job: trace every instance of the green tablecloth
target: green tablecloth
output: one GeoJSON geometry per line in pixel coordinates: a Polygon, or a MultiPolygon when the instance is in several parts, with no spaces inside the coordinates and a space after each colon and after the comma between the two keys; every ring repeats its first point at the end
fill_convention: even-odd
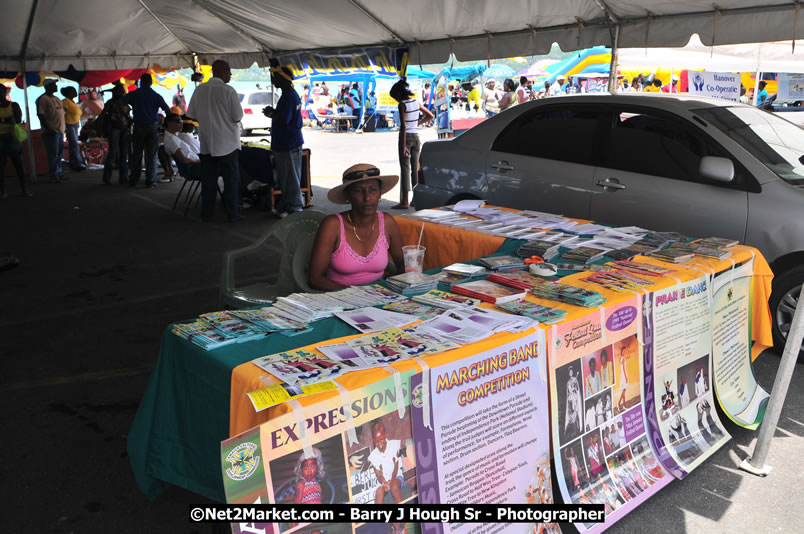
{"type": "MultiPolygon", "coordinates": [[[[220,502],[225,502],[221,469],[220,443],[229,437],[229,414],[231,374],[235,367],[258,357],[356,333],[354,329],[338,319],[330,318],[315,323],[311,332],[295,336],[274,334],[260,340],[226,346],[208,351],[172,334],[169,326],[163,333],[159,356],[130,430],[128,438],[128,452],[137,483],[148,498],[155,498],[170,485],[176,485],[220,502]]],[[[507,239],[494,255],[514,254],[522,240],[507,239]]]]}

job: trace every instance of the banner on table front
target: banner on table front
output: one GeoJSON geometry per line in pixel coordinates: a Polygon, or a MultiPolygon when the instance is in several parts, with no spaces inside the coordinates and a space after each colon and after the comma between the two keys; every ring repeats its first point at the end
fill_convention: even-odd
{"type": "MultiPolygon", "coordinates": [[[[553,503],[549,457],[549,434],[544,331],[539,331],[474,356],[415,375],[412,380],[413,420],[420,504],[484,503],[511,504],[515,503],[548,504],[553,503]]],[[[485,532],[526,534],[534,531],[534,525],[516,523],[502,524],[422,523],[422,533],[427,534],[485,532]]],[[[542,532],[558,532],[558,525],[538,525],[542,532]]]]}
{"type": "Polygon", "coordinates": [[[407,68],[408,54],[408,48],[372,47],[362,47],[349,49],[330,51],[304,52],[284,55],[277,58],[281,65],[291,67],[295,78],[319,75],[335,75],[370,72],[375,74],[403,76],[407,68]]]}
{"type": "Polygon", "coordinates": [[[729,418],[745,428],[756,429],[763,418],[769,395],[756,381],[751,364],[751,277],[753,273],[753,259],[740,266],[716,275],[713,282],[712,331],[712,351],[715,391],[719,404],[729,418]]]}
{"type": "Polygon", "coordinates": [[[711,282],[707,275],[693,281],[681,283],[645,296],[643,310],[644,364],[644,396],[646,400],[647,425],[652,444],[661,464],[677,478],[683,478],[730,439],[716,413],[711,385],[712,365],[711,282]]]}
{"type": "Polygon", "coordinates": [[[607,521],[603,524],[574,524],[581,531],[599,532],[606,529],[671,481],[653,454],[646,435],[640,385],[642,354],[638,335],[641,315],[639,298],[635,297],[623,303],[592,311],[586,317],[551,327],[549,345],[551,412],[554,463],[559,487],[565,503],[586,504],[605,504],[607,521]]]}
{"type": "MultiPolygon", "coordinates": [[[[392,377],[350,392],[348,403],[340,395],[290,412],[223,442],[222,447],[223,480],[228,503],[336,504],[340,503],[379,504],[415,503],[418,494],[411,422],[409,383],[412,371],[399,376],[401,384],[392,377]]],[[[264,524],[232,524],[233,532],[264,532],[268,534],[323,532],[330,534],[351,533],[363,534],[376,532],[377,524],[317,524],[313,527],[288,523],[268,523],[264,524]]]]}
{"type": "Polygon", "coordinates": [[[804,100],[804,74],[783,73],[779,73],[777,80],[777,100],[781,101],[786,100],[804,100]]]}
{"type": "Polygon", "coordinates": [[[688,71],[688,92],[693,95],[721,98],[733,101],[739,101],[740,95],[740,91],[741,79],[739,74],[697,71],[688,71]]]}

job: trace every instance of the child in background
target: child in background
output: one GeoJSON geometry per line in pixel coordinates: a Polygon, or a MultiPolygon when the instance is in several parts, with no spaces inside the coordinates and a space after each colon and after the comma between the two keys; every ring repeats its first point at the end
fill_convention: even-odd
{"type": "Polygon", "coordinates": [[[401,490],[404,486],[404,479],[400,469],[398,455],[400,448],[400,440],[387,440],[385,428],[382,423],[378,422],[372,426],[372,434],[375,447],[371,452],[368,459],[380,484],[376,491],[375,498],[375,504],[383,504],[386,494],[390,492],[396,504],[401,503],[402,499],[401,490]]]}

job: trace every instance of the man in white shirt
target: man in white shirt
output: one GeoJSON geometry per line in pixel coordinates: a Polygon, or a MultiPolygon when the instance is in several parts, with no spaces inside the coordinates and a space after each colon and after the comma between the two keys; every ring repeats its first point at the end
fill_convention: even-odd
{"type": "Polygon", "coordinates": [[[404,485],[404,478],[400,468],[398,455],[400,450],[400,440],[387,440],[385,428],[382,423],[378,422],[372,426],[373,439],[375,446],[367,459],[374,469],[377,478],[380,484],[375,493],[375,504],[383,504],[386,493],[390,492],[396,504],[401,503],[402,499],[401,490],[404,485]]]}
{"type": "Polygon", "coordinates": [[[234,222],[243,218],[240,212],[239,153],[240,145],[239,122],[242,118],[243,112],[236,90],[227,84],[231,78],[231,71],[228,63],[222,60],[216,60],[212,65],[213,78],[196,88],[186,114],[199,123],[200,155],[202,178],[202,195],[201,218],[205,221],[213,220],[217,187],[217,177],[222,175],[224,183],[223,201],[230,221],[234,222]]]}
{"type": "Polygon", "coordinates": [[[195,138],[180,137],[179,133],[182,128],[183,122],[180,116],[172,113],[166,117],[165,124],[164,146],[167,154],[175,160],[179,167],[180,174],[187,179],[193,180],[197,180],[201,179],[201,169],[199,153],[200,151],[200,144],[195,138]]]}

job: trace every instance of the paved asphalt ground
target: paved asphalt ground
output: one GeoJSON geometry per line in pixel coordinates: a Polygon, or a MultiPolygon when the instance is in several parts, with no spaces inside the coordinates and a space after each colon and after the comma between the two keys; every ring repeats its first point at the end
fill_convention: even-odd
{"type": "MultiPolygon", "coordinates": [[[[208,502],[205,498],[174,487],[153,501],[146,499],[135,484],[126,453],[127,433],[159,351],[161,333],[167,324],[217,309],[217,292],[222,252],[247,245],[276,220],[264,212],[250,210],[243,222],[228,224],[219,205],[216,223],[201,224],[196,214],[186,217],[169,209],[181,183],[160,184],[155,190],[101,185],[100,170],[73,173],[70,181],[54,186],[41,179],[30,187],[33,198],[19,198],[15,179],[6,179],[9,198],[0,201],[0,255],[10,251],[22,259],[19,267],[0,273],[0,354],[6,369],[1,375],[2,470],[4,511],[0,517],[0,532],[31,533],[209,533],[226,531],[219,526],[189,524],[187,504],[208,502]]],[[[726,423],[734,438],[709,461],[682,481],[676,481],[615,526],[609,532],[706,533],[730,532],[765,533],[797,530],[804,483],[801,454],[804,439],[804,374],[798,365],[768,461],[775,469],[764,479],[738,471],[739,462],[752,451],[756,434],[726,423]]],[[[326,190],[339,182],[341,171],[355,162],[377,163],[383,172],[397,173],[396,133],[348,134],[304,131],[311,150],[315,209],[332,213],[339,208],[326,202],[326,190]]],[[[770,389],[778,362],[776,355],[767,351],[754,366],[760,382],[770,389]]],[[[381,202],[385,210],[399,199],[393,191],[381,202]]],[[[262,268],[253,267],[245,276],[258,276],[262,268]]]]}

